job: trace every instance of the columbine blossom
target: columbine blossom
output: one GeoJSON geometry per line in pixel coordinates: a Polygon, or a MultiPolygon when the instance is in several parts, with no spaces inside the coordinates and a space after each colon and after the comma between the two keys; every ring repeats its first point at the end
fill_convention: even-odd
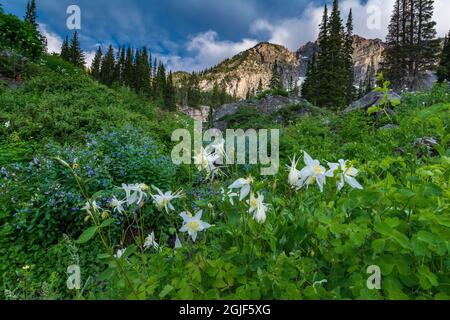
{"type": "Polygon", "coordinates": [[[183,218],[183,221],[184,224],[180,230],[182,232],[187,232],[194,242],[195,242],[197,237],[197,233],[205,230],[211,227],[211,225],[201,220],[203,212],[204,211],[199,211],[194,217],[188,212],[184,212],[179,215],[183,218]]]}
{"type": "Polygon", "coordinates": [[[300,172],[301,171],[297,170],[298,160],[296,160],[295,155],[294,158],[292,160],[291,166],[288,166],[289,174],[288,178],[288,182],[291,187],[297,187],[298,183],[300,179],[300,172]]]}
{"type": "Polygon", "coordinates": [[[82,209],[82,210],[86,211],[90,214],[94,213],[93,212],[101,210],[101,207],[97,205],[96,201],[91,201],[93,202],[88,201],[82,209]]]}
{"type": "Polygon", "coordinates": [[[200,152],[196,155],[193,157],[194,161],[195,165],[196,164],[199,171],[205,171],[207,174],[207,178],[209,178],[213,179],[216,174],[219,173],[219,168],[215,166],[215,162],[221,157],[215,153],[209,151],[204,148],[201,148],[200,152]]]}
{"type": "Polygon", "coordinates": [[[11,122],[10,121],[6,121],[4,124],[5,129],[6,128],[9,128],[11,126],[11,122]]]}
{"type": "Polygon", "coordinates": [[[119,201],[115,196],[111,199],[110,204],[111,208],[113,208],[113,211],[122,214],[125,212],[125,208],[124,210],[123,205],[126,201],[119,201]]]}
{"type": "Polygon", "coordinates": [[[126,249],[118,249],[116,254],[114,256],[116,259],[120,259],[123,255],[125,253],[126,249]]]}
{"type": "Polygon", "coordinates": [[[209,153],[215,153],[213,154],[219,158],[216,161],[221,158],[227,158],[227,156],[225,148],[225,141],[224,139],[220,139],[220,140],[214,142],[213,144],[206,148],[206,151],[209,153]]]}
{"type": "Polygon", "coordinates": [[[254,181],[253,177],[249,176],[251,177],[245,178],[247,179],[241,178],[237,180],[231,185],[229,187],[230,190],[235,189],[240,189],[240,201],[244,200],[250,193],[251,189],[251,185],[254,181]]]}
{"type": "Polygon", "coordinates": [[[177,191],[178,192],[173,193],[170,191],[164,193],[158,188],[153,186],[154,189],[159,193],[154,195],[152,193],[151,196],[153,199],[159,210],[165,209],[166,213],[169,213],[170,210],[175,210],[171,202],[175,199],[178,199],[183,197],[184,196],[181,190],[177,191]]]}
{"type": "Polygon", "coordinates": [[[144,244],[144,248],[147,249],[152,247],[156,249],[160,248],[159,247],[159,244],[157,243],[155,239],[155,235],[153,231],[152,232],[145,240],[144,244]]]}
{"type": "Polygon", "coordinates": [[[223,188],[220,189],[222,196],[222,200],[224,203],[227,199],[234,207],[234,200],[233,198],[238,196],[238,194],[229,190],[227,190],[227,191],[223,188]]]}
{"type": "Polygon", "coordinates": [[[322,166],[318,160],[314,160],[308,153],[304,152],[304,162],[306,166],[299,173],[300,179],[297,184],[297,188],[308,187],[316,182],[319,187],[320,191],[323,192],[323,188],[326,182],[326,177],[333,177],[332,170],[328,171],[322,166]]]}
{"type": "Polygon", "coordinates": [[[337,169],[339,171],[336,177],[338,179],[337,185],[339,192],[345,185],[346,182],[353,188],[362,190],[363,188],[359,182],[355,179],[359,172],[356,168],[350,167],[347,166],[348,161],[342,159],[338,161],[340,163],[329,163],[330,171],[334,173],[337,169]]]}
{"type": "Polygon", "coordinates": [[[128,206],[135,204],[139,206],[143,205],[143,201],[146,196],[145,192],[148,188],[148,186],[144,184],[134,184],[130,185],[122,184],[122,189],[125,191],[126,195],[126,202],[128,206]]]}
{"type": "Polygon", "coordinates": [[[251,214],[253,214],[253,218],[259,223],[263,224],[266,220],[266,213],[268,209],[267,205],[264,202],[264,196],[258,193],[258,197],[257,197],[252,193],[250,196],[250,200],[246,202],[250,205],[249,212],[251,214]]]}

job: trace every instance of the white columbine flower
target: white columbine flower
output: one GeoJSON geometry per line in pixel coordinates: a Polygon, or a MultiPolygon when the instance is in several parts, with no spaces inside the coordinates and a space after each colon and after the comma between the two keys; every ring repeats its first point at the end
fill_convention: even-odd
{"type": "Polygon", "coordinates": [[[4,124],[5,129],[6,128],[9,128],[11,126],[11,122],[10,121],[6,121],[4,124]]]}
{"type": "Polygon", "coordinates": [[[294,155],[291,166],[288,166],[289,173],[288,180],[289,185],[293,187],[297,187],[298,183],[300,179],[300,172],[301,171],[297,170],[298,160],[297,161],[294,155]]]}
{"type": "Polygon", "coordinates": [[[230,191],[232,190],[225,191],[224,188],[222,188],[220,189],[222,196],[222,201],[224,202],[228,199],[232,206],[233,205],[234,207],[234,200],[233,198],[238,196],[238,194],[234,192],[230,191]]]}
{"type": "Polygon", "coordinates": [[[205,171],[207,174],[207,178],[214,178],[215,174],[219,172],[219,168],[215,166],[215,161],[219,160],[220,156],[214,153],[210,152],[204,148],[201,148],[200,152],[196,155],[193,157],[194,161],[194,164],[198,166],[197,167],[199,171],[205,171]]]}
{"type": "Polygon", "coordinates": [[[337,185],[339,192],[344,186],[346,182],[353,188],[362,190],[363,188],[361,184],[355,179],[359,172],[356,168],[350,167],[347,166],[348,161],[342,159],[338,161],[340,163],[329,163],[330,171],[334,173],[335,171],[339,169],[339,173],[337,175],[338,181],[337,185]]]}
{"type": "Polygon", "coordinates": [[[90,214],[91,214],[96,211],[100,211],[101,209],[101,207],[97,205],[96,201],[89,202],[89,200],[82,209],[82,210],[86,211],[90,214]]]}
{"type": "Polygon", "coordinates": [[[304,160],[306,167],[302,169],[299,173],[300,179],[297,185],[299,189],[306,185],[308,187],[316,182],[321,192],[323,192],[323,188],[326,182],[326,177],[333,177],[332,170],[328,171],[322,166],[318,160],[313,160],[308,153],[304,152],[304,160]]]}
{"type": "Polygon", "coordinates": [[[160,248],[159,247],[159,244],[157,243],[155,239],[155,235],[153,231],[152,232],[152,233],[145,239],[144,246],[145,249],[153,247],[156,249],[160,248]]]}
{"type": "Polygon", "coordinates": [[[166,213],[169,213],[169,210],[175,210],[175,209],[172,204],[171,201],[175,199],[182,198],[183,196],[182,192],[181,190],[174,193],[170,191],[164,193],[158,188],[153,186],[153,188],[159,193],[154,195],[152,194],[151,196],[153,199],[159,210],[165,209],[166,213]]]}
{"type": "Polygon", "coordinates": [[[120,259],[123,255],[125,253],[126,249],[118,249],[116,254],[114,256],[116,259],[120,259]]]}
{"type": "Polygon", "coordinates": [[[125,191],[126,195],[126,202],[128,206],[135,204],[139,206],[143,203],[143,201],[146,196],[145,192],[148,188],[148,186],[144,184],[134,184],[130,185],[122,184],[122,189],[125,191]]]}
{"type": "Polygon", "coordinates": [[[207,147],[206,151],[210,153],[214,152],[213,153],[220,159],[221,158],[226,158],[227,156],[225,148],[225,140],[223,139],[219,139],[221,140],[216,141],[211,145],[207,147]]]}
{"type": "Polygon", "coordinates": [[[253,214],[253,218],[259,223],[263,224],[266,220],[266,213],[268,208],[266,204],[264,204],[264,196],[258,193],[257,199],[253,193],[250,196],[250,200],[246,202],[250,205],[249,214],[253,214]]]}
{"type": "Polygon", "coordinates": [[[122,201],[118,200],[115,196],[111,199],[110,203],[111,209],[112,207],[114,211],[119,213],[122,214],[125,212],[125,208],[124,210],[123,205],[126,201],[122,201]]]}
{"type": "Polygon", "coordinates": [[[203,211],[199,211],[194,217],[189,213],[184,212],[179,215],[183,218],[183,221],[184,224],[180,230],[182,232],[187,232],[194,242],[195,242],[197,237],[197,233],[207,229],[211,227],[211,225],[201,220],[202,215],[203,211]]]}
{"type": "Polygon", "coordinates": [[[251,185],[254,181],[253,177],[249,176],[251,177],[245,178],[247,179],[241,178],[237,180],[231,185],[230,184],[229,189],[240,189],[240,201],[244,200],[250,193],[251,189],[251,185]]]}

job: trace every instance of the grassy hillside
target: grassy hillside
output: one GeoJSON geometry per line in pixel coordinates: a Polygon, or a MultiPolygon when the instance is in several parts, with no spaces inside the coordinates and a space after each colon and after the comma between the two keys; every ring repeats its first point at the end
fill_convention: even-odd
{"type": "MultiPolygon", "coordinates": [[[[26,63],[19,71],[24,81],[12,87],[8,86],[7,77],[3,78],[4,84],[0,86],[0,102],[1,108],[0,123],[10,122],[10,127],[0,129],[0,140],[2,144],[0,148],[0,162],[10,162],[18,160],[17,156],[32,158],[33,154],[48,142],[57,142],[62,144],[84,142],[86,134],[113,127],[119,128],[129,125],[142,129],[147,135],[151,136],[162,146],[168,141],[173,130],[181,126],[185,126],[188,119],[180,115],[167,114],[154,106],[148,99],[139,96],[125,88],[110,89],[96,82],[83,71],[54,56],[45,56],[38,61],[26,63]],[[165,126],[160,126],[161,122],[165,122],[165,126]]],[[[4,61],[5,65],[13,63],[11,61],[4,61]]]]}

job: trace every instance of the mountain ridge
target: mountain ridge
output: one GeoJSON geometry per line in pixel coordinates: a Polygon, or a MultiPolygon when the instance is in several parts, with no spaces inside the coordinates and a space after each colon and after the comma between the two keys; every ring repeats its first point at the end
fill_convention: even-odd
{"type": "MultiPolygon", "coordinates": [[[[314,52],[317,52],[318,46],[317,41],[314,42],[310,41],[303,45],[298,50],[293,52],[284,46],[267,42],[261,42],[249,49],[241,52],[234,56],[201,73],[199,86],[202,91],[207,91],[212,89],[215,83],[224,87],[227,93],[241,99],[245,98],[249,92],[256,91],[261,81],[263,89],[268,89],[272,74],[274,63],[277,62],[282,81],[285,88],[292,89],[296,86],[301,84],[306,75],[307,66],[314,52]]],[[[355,86],[366,79],[367,70],[373,60],[375,72],[379,69],[385,45],[383,41],[379,39],[368,39],[354,34],[354,53],[353,57],[355,68],[355,86]]]]}

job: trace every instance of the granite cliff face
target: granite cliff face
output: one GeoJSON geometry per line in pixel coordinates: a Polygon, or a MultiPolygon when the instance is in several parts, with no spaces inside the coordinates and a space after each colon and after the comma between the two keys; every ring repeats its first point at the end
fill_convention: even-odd
{"type": "MultiPolygon", "coordinates": [[[[355,80],[355,85],[359,85],[366,77],[368,69],[372,63],[375,73],[380,69],[382,60],[383,53],[385,49],[385,45],[381,39],[366,39],[357,35],[353,35],[353,47],[354,51],[353,56],[355,80]]],[[[308,42],[297,51],[296,54],[302,66],[301,75],[302,77],[306,76],[307,66],[314,53],[318,51],[318,42],[308,42]]]]}
{"type": "Polygon", "coordinates": [[[200,88],[206,91],[212,89],[215,83],[223,85],[226,89],[228,94],[244,99],[249,91],[256,90],[261,82],[264,89],[268,88],[272,75],[272,71],[275,63],[277,63],[282,80],[285,87],[291,87],[295,85],[300,75],[300,63],[295,54],[291,52],[286,48],[282,46],[265,42],[259,44],[252,48],[241,53],[230,59],[226,60],[202,75],[200,83],[200,88]]]}
{"type": "MultiPolygon", "coordinates": [[[[239,98],[245,98],[248,91],[257,90],[260,82],[260,80],[264,89],[268,89],[272,73],[274,63],[277,62],[283,83],[286,88],[291,88],[301,84],[306,75],[307,67],[309,61],[318,48],[317,42],[309,42],[303,46],[296,52],[292,52],[282,46],[264,42],[229,59],[212,68],[201,75],[200,88],[206,91],[212,89],[215,83],[224,85],[228,94],[233,95],[239,98]]],[[[367,39],[354,35],[354,41],[355,85],[359,84],[361,80],[365,80],[367,69],[373,60],[375,71],[378,70],[384,49],[384,45],[382,41],[378,39],[367,39]]]]}

